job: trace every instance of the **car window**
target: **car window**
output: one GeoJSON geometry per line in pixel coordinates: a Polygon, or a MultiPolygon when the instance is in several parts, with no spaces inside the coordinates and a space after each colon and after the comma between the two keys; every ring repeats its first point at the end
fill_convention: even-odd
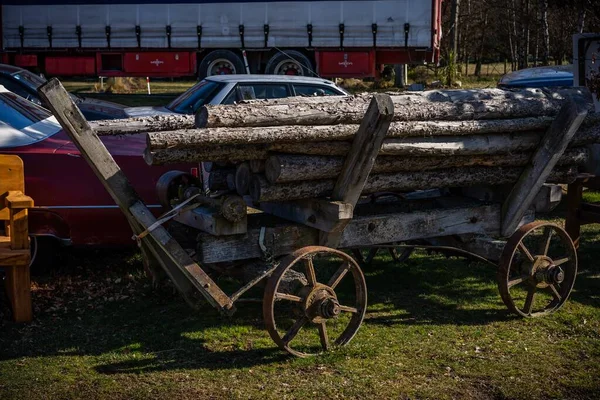
{"type": "Polygon", "coordinates": [[[326,86],[316,85],[295,84],[293,85],[296,96],[329,96],[344,95],[326,86]]]}
{"type": "Polygon", "coordinates": [[[37,90],[40,86],[46,82],[46,79],[43,78],[29,71],[25,70],[21,70],[21,71],[13,73],[12,76],[17,80],[22,82],[33,90],[37,90]]]}
{"type": "Polygon", "coordinates": [[[237,89],[233,89],[226,97],[221,103],[222,104],[227,105],[231,105],[238,101],[238,98],[237,93],[238,93],[237,89]]]}
{"type": "Polygon", "coordinates": [[[202,106],[208,103],[217,95],[224,85],[224,84],[208,80],[203,80],[185,92],[170,103],[166,108],[176,113],[189,114],[194,114],[202,106]]]}
{"type": "Polygon", "coordinates": [[[50,112],[20,97],[13,93],[7,92],[2,92],[0,95],[0,121],[4,122],[16,129],[22,129],[51,117],[52,116],[50,112]]]}
{"type": "Polygon", "coordinates": [[[290,95],[287,84],[268,84],[258,83],[256,84],[239,84],[238,87],[242,100],[263,99],[273,99],[289,97],[290,95]]]}
{"type": "Polygon", "coordinates": [[[41,105],[41,102],[37,96],[35,96],[29,91],[21,84],[10,78],[5,76],[0,76],[0,85],[4,86],[8,90],[26,99],[35,103],[36,104],[41,105]]]}

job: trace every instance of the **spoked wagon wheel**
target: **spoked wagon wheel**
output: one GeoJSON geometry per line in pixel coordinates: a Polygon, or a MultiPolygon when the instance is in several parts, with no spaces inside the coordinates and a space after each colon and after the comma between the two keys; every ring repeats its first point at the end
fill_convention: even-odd
{"type": "Polygon", "coordinates": [[[359,248],[351,250],[353,255],[359,263],[364,266],[369,266],[372,262],[374,258],[377,254],[379,249],[377,248],[359,248]]]}
{"type": "Polygon", "coordinates": [[[364,276],[357,263],[348,255],[340,251],[325,247],[310,246],[300,249],[284,258],[269,280],[264,294],[263,311],[267,331],[280,348],[296,356],[305,357],[317,354],[328,350],[333,346],[341,346],[347,344],[354,336],[360,327],[366,311],[367,295],[364,276]]]}
{"type": "Polygon", "coordinates": [[[532,222],[522,227],[510,238],[505,247],[499,263],[499,268],[497,277],[499,290],[502,298],[509,310],[523,317],[535,317],[552,313],[564,305],[572,290],[577,272],[577,255],[575,247],[569,235],[560,227],[554,224],[543,222],[532,222]]]}

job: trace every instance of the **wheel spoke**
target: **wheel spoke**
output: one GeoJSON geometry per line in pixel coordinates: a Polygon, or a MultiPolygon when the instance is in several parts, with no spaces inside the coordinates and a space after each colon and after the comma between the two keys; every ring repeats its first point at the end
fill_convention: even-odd
{"type": "Polygon", "coordinates": [[[315,271],[313,262],[313,258],[309,256],[304,259],[305,266],[307,278],[309,285],[314,287],[317,283],[315,271]]]}
{"type": "Polygon", "coordinates": [[[534,258],[529,251],[525,246],[522,241],[520,243],[519,241],[518,247],[525,255],[530,262],[534,262],[535,260],[534,258]]]}
{"type": "Polygon", "coordinates": [[[329,341],[325,322],[323,322],[318,325],[318,327],[321,344],[324,350],[327,351],[329,350],[329,341]]]}
{"type": "Polygon", "coordinates": [[[301,317],[303,318],[298,319],[286,333],[283,337],[282,340],[286,346],[294,337],[295,337],[304,325],[308,322],[308,318],[305,316],[301,317]]]}
{"type": "Polygon", "coordinates": [[[353,307],[340,305],[340,307],[339,307],[341,311],[352,313],[358,313],[358,312],[357,308],[353,307]]]}
{"type": "Polygon", "coordinates": [[[524,275],[517,278],[510,280],[509,280],[507,285],[509,289],[514,286],[519,284],[525,281],[530,277],[526,275],[524,275]]]}
{"type": "Polygon", "coordinates": [[[302,298],[301,297],[289,294],[277,292],[276,294],[275,292],[275,299],[278,300],[286,300],[294,302],[302,302],[302,298]]]}
{"type": "Polygon", "coordinates": [[[559,293],[554,284],[550,284],[548,287],[550,290],[554,298],[559,302],[562,300],[562,296],[559,293]]]}
{"type": "Polygon", "coordinates": [[[548,226],[547,225],[544,229],[544,234],[542,242],[540,246],[539,254],[546,256],[547,256],[549,249],[553,233],[553,231],[552,227],[548,226]]]}
{"type": "Polygon", "coordinates": [[[559,260],[554,261],[554,266],[556,266],[556,267],[566,263],[571,259],[568,257],[564,257],[566,258],[557,259],[559,260]]]}
{"type": "Polygon", "coordinates": [[[524,307],[523,311],[527,314],[531,314],[532,309],[533,305],[533,302],[536,291],[536,287],[532,286],[529,290],[527,296],[524,307]]]}
{"type": "Polygon", "coordinates": [[[334,289],[339,283],[341,281],[348,271],[350,266],[349,263],[345,262],[346,263],[342,264],[330,279],[327,285],[331,288],[334,289]]]}

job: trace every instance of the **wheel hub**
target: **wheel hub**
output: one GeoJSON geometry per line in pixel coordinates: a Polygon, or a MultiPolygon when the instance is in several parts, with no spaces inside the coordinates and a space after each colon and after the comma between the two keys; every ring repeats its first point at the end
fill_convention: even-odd
{"type": "Polygon", "coordinates": [[[530,266],[530,274],[538,287],[542,288],[552,284],[559,284],[563,282],[565,278],[565,274],[563,270],[560,266],[555,266],[553,261],[551,258],[544,256],[537,256],[535,261],[530,266]]]}
{"type": "Polygon", "coordinates": [[[335,298],[327,298],[322,300],[320,304],[319,311],[321,317],[329,319],[337,317],[341,311],[340,306],[338,302],[335,298]]]}
{"type": "Polygon", "coordinates": [[[323,284],[317,284],[314,288],[309,288],[307,293],[304,298],[304,302],[303,306],[305,315],[314,323],[320,323],[326,320],[336,318],[341,312],[340,305],[334,290],[323,284]]]}

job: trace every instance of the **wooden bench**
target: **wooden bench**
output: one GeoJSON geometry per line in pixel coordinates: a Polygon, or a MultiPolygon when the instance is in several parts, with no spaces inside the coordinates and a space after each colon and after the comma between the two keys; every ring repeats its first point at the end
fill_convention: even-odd
{"type": "Polygon", "coordinates": [[[30,286],[30,273],[29,269],[30,259],[28,228],[28,209],[33,207],[33,200],[28,196],[24,195],[24,173],[23,162],[18,156],[8,155],[0,155],[0,220],[4,221],[4,233],[0,237],[0,268],[4,269],[6,273],[5,285],[8,296],[13,313],[14,320],[18,322],[26,322],[32,320],[32,312],[30,286]]]}

